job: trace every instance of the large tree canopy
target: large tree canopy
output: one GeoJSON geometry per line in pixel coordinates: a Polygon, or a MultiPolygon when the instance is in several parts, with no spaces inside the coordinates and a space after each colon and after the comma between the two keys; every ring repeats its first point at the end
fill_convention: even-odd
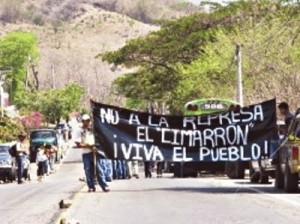
{"type": "Polygon", "coordinates": [[[224,97],[235,98],[235,81],[236,67],[234,58],[236,44],[241,43],[243,51],[243,66],[246,102],[251,103],[259,99],[264,99],[276,96],[283,98],[285,93],[295,94],[299,92],[298,87],[294,86],[292,91],[287,89],[289,85],[283,86],[298,76],[299,39],[298,35],[300,30],[298,24],[300,16],[299,5],[294,1],[281,1],[260,0],[256,1],[241,1],[233,2],[225,6],[220,6],[210,13],[201,13],[175,20],[162,23],[161,29],[146,36],[131,40],[122,49],[102,55],[102,59],[114,64],[137,68],[136,72],[123,75],[115,81],[117,92],[128,98],[166,103],[173,113],[179,112],[187,101],[197,98],[206,97],[224,97]]]}

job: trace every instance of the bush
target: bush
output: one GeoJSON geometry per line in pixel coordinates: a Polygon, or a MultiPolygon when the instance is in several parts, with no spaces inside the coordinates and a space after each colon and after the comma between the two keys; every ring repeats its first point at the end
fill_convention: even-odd
{"type": "Polygon", "coordinates": [[[35,15],[32,20],[34,24],[40,26],[44,25],[45,21],[44,22],[44,17],[41,15],[35,15]]]}
{"type": "Polygon", "coordinates": [[[21,122],[26,129],[31,129],[41,127],[43,123],[43,116],[38,112],[31,112],[31,113],[25,116],[21,117],[21,122]]]}
{"type": "Polygon", "coordinates": [[[2,117],[4,118],[0,118],[0,143],[8,142],[13,141],[17,139],[17,135],[22,131],[24,131],[24,128],[21,123],[19,119],[13,119],[6,117],[2,117]]]}

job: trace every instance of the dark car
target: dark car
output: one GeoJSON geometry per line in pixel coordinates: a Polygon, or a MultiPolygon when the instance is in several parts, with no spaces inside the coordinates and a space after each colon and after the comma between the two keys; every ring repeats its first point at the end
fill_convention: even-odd
{"type": "Polygon", "coordinates": [[[59,143],[59,137],[56,131],[52,129],[35,129],[37,130],[33,130],[30,135],[30,162],[36,162],[36,157],[38,148],[43,147],[45,147],[47,145],[53,145],[57,147],[56,158],[56,162],[60,162],[62,155],[61,147],[59,143]]]}
{"type": "Polygon", "coordinates": [[[16,173],[17,169],[15,159],[10,153],[10,149],[15,146],[16,143],[14,142],[15,143],[10,143],[0,144],[0,178],[3,182],[4,181],[8,180],[12,182],[13,181],[16,179],[16,173]]]}

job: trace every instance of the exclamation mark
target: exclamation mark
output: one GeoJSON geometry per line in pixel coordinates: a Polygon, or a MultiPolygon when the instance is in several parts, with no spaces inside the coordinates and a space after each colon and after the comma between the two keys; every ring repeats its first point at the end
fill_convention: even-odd
{"type": "MultiPolygon", "coordinates": [[[[114,158],[117,159],[118,153],[117,144],[118,143],[114,142],[114,158]]],[[[117,137],[115,134],[114,136],[115,140],[117,137]]]]}

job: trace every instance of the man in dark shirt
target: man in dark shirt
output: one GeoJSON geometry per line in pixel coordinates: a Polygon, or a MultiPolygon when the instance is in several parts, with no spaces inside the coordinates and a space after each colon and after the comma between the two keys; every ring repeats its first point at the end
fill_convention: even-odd
{"type": "Polygon", "coordinates": [[[292,120],[293,120],[294,116],[290,111],[288,103],[284,102],[281,102],[278,106],[278,108],[280,112],[280,114],[284,117],[285,125],[285,129],[283,134],[286,134],[288,130],[292,120]]]}

